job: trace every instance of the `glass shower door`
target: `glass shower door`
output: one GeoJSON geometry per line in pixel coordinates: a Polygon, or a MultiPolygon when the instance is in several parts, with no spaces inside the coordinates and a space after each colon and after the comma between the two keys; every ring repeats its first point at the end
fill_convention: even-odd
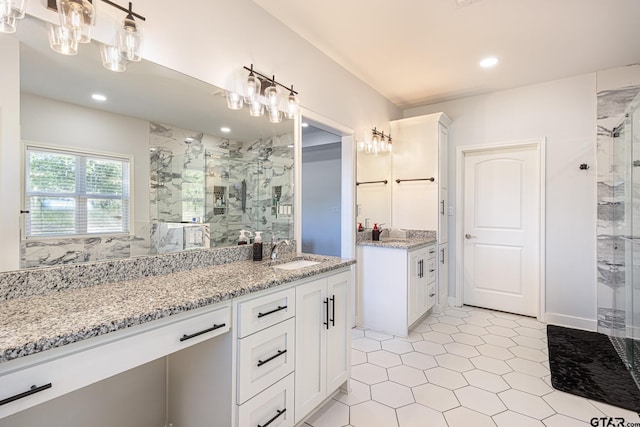
{"type": "Polygon", "coordinates": [[[626,315],[626,342],[627,363],[636,382],[640,385],[640,238],[640,108],[640,95],[631,104],[624,119],[624,136],[630,152],[628,163],[629,179],[626,192],[628,227],[629,233],[627,238],[626,273],[625,283],[626,315]]]}

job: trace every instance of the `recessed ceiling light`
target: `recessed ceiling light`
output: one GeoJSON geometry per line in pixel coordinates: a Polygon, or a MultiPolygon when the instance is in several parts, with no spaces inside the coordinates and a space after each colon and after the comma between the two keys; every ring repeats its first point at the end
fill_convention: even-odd
{"type": "Polygon", "coordinates": [[[106,96],[104,96],[104,95],[95,93],[91,95],[92,99],[96,101],[103,102],[107,100],[106,96]]]}
{"type": "Polygon", "coordinates": [[[306,128],[307,126],[308,128],[309,124],[305,122],[303,122],[302,121],[301,126],[306,128]]]}
{"type": "Polygon", "coordinates": [[[488,58],[484,58],[480,63],[480,66],[483,68],[489,68],[493,67],[498,64],[499,60],[495,57],[486,57],[488,58]]]}
{"type": "Polygon", "coordinates": [[[228,127],[222,127],[221,126],[220,131],[226,133],[228,133],[232,130],[228,127]]]}

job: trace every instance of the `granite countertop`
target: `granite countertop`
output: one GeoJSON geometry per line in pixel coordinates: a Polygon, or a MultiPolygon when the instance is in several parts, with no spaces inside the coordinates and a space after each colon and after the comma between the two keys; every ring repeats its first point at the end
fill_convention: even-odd
{"type": "Polygon", "coordinates": [[[381,237],[379,241],[367,240],[359,241],[358,246],[369,246],[410,250],[416,249],[436,243],[436,238],[435,237],[419,238],[407,238],[385,237],[381,237]]]}
{"type": "Polygon", "coordinates": [[[104,334],[234,298],[354,264],[355,260],[324,256],[303,254],[290,254],[275,262],[267,259],[257,263],[249,260],[167,274],[76,289],[70,289],[44,295],[33,295],[0,302],[0,363],[104,334]],[[278,269],[273,266],[296,259],[319,260],[319,264],[295,270],[278,269]]]}

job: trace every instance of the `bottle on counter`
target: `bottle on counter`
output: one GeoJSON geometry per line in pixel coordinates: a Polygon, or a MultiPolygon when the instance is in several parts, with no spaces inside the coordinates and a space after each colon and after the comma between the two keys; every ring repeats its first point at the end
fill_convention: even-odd
{"type": "Polygon", "coordinates": [[[379,241],[381,232],[379,228],[377,223],[375,223],[372,232],[372,240],[375,241],[379,241]]]}
{"type": "Polygon", "coordinates": [[[256,231],[253,246],[253,261],[262,261],[263,247],[261,233],[263,232],[260,232],[256,231]]]}
{"type": "Polygon", "coordinates": [[[360,232],[364,230],[364,228],[362,224],[363,223],[358,223],[358,231],[360,232]]]}

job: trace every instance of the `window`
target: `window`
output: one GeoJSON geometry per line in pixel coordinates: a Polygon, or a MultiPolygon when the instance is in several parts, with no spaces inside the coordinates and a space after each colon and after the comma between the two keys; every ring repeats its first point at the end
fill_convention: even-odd
{"type": "Polygon", "coordinates": [[[26,206],[30,213],[26,218],[26,237],[129,233],[130,159],[120,158],[36,147],[28,146],[26,153],[26,206]]]}

